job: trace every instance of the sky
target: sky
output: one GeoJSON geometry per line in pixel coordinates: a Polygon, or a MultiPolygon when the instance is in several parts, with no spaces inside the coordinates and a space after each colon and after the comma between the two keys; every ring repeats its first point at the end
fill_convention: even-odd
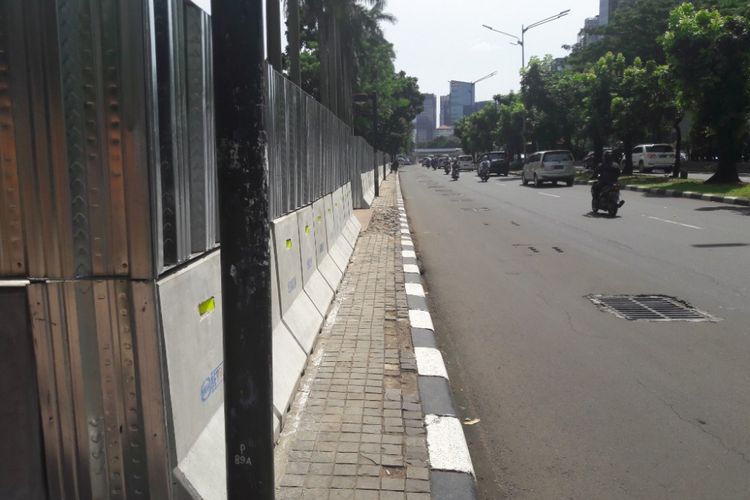
{"type": "Polygon", "coordinates": [[[586,18],[598,15],[600,0],[388,0],[386,11],[397,17],[397,23],[383,25],[386,37],[394,46],[396,54],[396,68],[418,78],[421,92],[447,95],[449,80],[474,81],[494,71],[499,74],[476,85],[476,101],[487,100],[497,94],[520,89],[521,48],[512,44],[513,39],[482,28],[482,24],[520,36],[521,25],[527,25],[571,8],[570,15],[526,32],[526,58],[548,54],[558,57],[568,54],[561,46],[574,44],[586,18]]]}

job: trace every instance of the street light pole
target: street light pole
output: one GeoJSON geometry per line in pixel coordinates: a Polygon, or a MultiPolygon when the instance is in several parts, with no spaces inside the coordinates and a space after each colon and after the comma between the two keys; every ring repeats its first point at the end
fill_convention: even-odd
{"type": "MultiPolygon", "coordinates": [[[[522,64],[521,69],[525,70],[525,33],[531,29],[559,19],[568,15],[571,10],[567,9],[557,14],[535,22],[527,26],[521,25],[521,37],[499,30],[487,25],[483,25],[481,26],[489,30],[515,39],[517,41],[511,44],[520,45],[522,54],[522,64]]],[[[522,137],[524,160],[526,156],[526,113],[524,107],[524,113],[522,125],[522,137]]]]}

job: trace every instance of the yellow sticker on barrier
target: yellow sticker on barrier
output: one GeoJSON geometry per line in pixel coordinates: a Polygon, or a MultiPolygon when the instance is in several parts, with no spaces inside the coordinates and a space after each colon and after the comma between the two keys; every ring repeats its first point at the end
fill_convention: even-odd
{"type": "Polygon", "coordinates": [[[320,224],[322,222],[322,218],[321,216],[317,216],[317,222],[320,224]]]}
{"type": "Polygon", "coordinates": [[[287,249],[291,249],[293,246],[292,240],[291,239],[287,239],[286,242],[286,247],[287,249]]]}
{"type": "Polygon", "coordinates": [[[307,225],[305,227],[305,234],[310,234],[310,227],[311,226],[307,225]]]}
{"type": "Polygon", "coordinates": [[[214,311],[215,309],[215,299],[213,296],[208,299],[202,302],[198,306],[198,310],[201,317],[214,311]]]}

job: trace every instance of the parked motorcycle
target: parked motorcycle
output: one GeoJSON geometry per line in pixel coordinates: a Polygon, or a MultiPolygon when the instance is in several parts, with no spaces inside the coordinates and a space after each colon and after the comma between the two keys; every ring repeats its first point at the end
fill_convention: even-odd
{"type": "Polygon", "coordinates": [[[482,182],[487,182],[490,176],[490,167],[489,162],[481,162],[479,167],[479,171],[478,174],[482,182]]]}
{"type": "Polygon", "coordinates": [[[593,185],[591,189],[592,197],[592,212],[596,213],[600,210],[606,211],[610,217],[615,217],[617,214],[619,209],[625,202],[620,199],[620,184],[607,184],[598,189],[598,196],[597,193],[597,186],[593,185]]]}

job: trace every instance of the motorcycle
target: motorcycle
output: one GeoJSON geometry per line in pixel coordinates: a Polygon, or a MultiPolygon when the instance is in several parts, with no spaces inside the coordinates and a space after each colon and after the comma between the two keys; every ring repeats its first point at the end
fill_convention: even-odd
{"type": "Polygon", "coordinates": [[[591,188],[592,198],[592,212],[597,214],[599,210],[606,211],[610,217],[614,217],[617,215],[619,208],[623,206],[625,200],[620,200],[620,184],[608,184],[599,189],[598,195],[596,194],[597,188],[596,184],[591,188]]]}
{"type": "Polygon", "coordinates": [[[459,179],[460,171],[458,164],[459,163],[454,163],[451,169],[451,175],[453,180],[456,181],[459,179]]]}
{"type": "Polygon", "coordinates": [[[445,174],[447,175],[450,174],[451,170],[450,162],[446,161],[443,166],[445,174]]]}
{"type": "Polygon", "coordinates": [[[480,178],[482,182],[487,182],[490,176],[490,171],[489,164],[484,162],[482,162],[479,167],[479,171],[478,173],[480,178]]]}

